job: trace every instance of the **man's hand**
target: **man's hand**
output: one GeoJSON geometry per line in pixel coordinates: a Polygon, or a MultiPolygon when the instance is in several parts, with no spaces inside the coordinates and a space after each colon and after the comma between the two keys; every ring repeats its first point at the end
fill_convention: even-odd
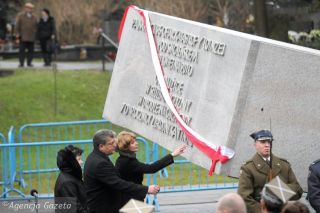
{"type": "Polygon", "coordinates": [[[176,148],[171,154],[174,158],[175,157],[182,154],[183,153],[184,153],[187,147],[187,145],[183,144],[185,145],[182,145],[176,148]]]}
{"type": "Polygon", "coordinates": [[[159,192],[160,190],[160,186],[156,185],[150,185],[148,188],[148,193],[151,194],[155,194],[159,192]]]}

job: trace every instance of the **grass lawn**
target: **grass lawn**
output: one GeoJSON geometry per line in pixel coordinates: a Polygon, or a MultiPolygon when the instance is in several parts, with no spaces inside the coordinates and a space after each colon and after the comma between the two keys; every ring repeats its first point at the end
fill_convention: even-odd
{"type": "Polygon", "coordinates": [[[54,75],[52,70],[35,70],[21,69],[16,71],[14,75],[8,77],[0,78],[0,133],[6,135],[11,125],[18,127],[24,124],[29,123],[60,121],[93,120],[102,118],[102,112],[111,75],[111,72],[91,71],[65,71],[57,73],[57,88],[56,92],[57,96],[57,112],[55,116],[54,97],[55,97],[54,86],[54,75]]]}

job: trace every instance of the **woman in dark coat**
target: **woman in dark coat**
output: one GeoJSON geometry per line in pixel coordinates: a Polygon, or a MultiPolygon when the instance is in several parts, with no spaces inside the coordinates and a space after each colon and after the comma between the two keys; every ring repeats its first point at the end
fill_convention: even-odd
{"type": "MultiPolygon", "coordinates": [[[[150,164],[146,164],[138,161],[136,157],[136,153],[138,150],[138,144],[136,141],[136,137],[134,133],[130,132],[123,131],[118,134],[117,140],[117,144],[118,150],[120,155],[117,160],[115,166],[118,170],[122,179],[133,182],[137,184],[142,184],[143,180],[143,174],[151,174],[156,172],[173,163],[174,163],[173,158],[183,153],[186,149],[186,145],[183,145],[174,150],[172,153],[165,156],[159,160],[150,164]]],[[[127,194],[122,194],[121,203],[122,206],[126,204],[131,198],[142,201],[144,200],[144,197],[135,196],[131,196],[127,194]]]]}
{"type": "Polygon", "coordinates": [[[52,57],[51,56],[54,48],[53,43],[55,43],[56,35],[55,23],[54,19],[50,14],[49,10],[44,8],[41,12],[41,17],[39,22],[38,25],[37,35],[40,42],[41,49],[44,62],[44,66],[51,66],[52,57]]]}
{"type": "Polygon", "coordinates": [[[54,190],[55,204],[71,204],[71,209],[56,209],[56,212],[70,212],[85,213],[87,212],[86,201],[86,194],[84,184],[82,178],[82,173],[81,164],[83,164],[81,157],[83,150],[79,148],[70,145],[60,150],[57,155],[57,165],[60,171],[60,173],[56,181],[54,190]]]}

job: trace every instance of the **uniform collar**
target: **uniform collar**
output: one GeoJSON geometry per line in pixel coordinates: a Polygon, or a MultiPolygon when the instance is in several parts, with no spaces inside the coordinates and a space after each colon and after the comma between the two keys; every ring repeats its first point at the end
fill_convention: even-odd
{"type": "MultiPolygon", "coordinates": [[[[266,175],[268,175],[270,168],[266,161],[264,160],[262,156],[261,157],[257,152],[253,159],[252,158],[254,165],[258,171],[266,175]]],[[[273,177],[277,176],[280,172],[281,170],[281,166],[279,158],[275,157],[277,156],[272,155],[272,171],[273,177]]]]}

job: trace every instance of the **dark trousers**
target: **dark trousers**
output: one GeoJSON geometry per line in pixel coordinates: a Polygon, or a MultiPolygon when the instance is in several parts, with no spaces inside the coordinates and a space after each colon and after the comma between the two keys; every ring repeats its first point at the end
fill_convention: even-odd
{"type": "Polygon", "coordinates": [[[28,50],[27,55],[27,65],[30,66],[31,66],[33,57],[34,47],[34,42],[25,42],[21,41],[19,47],[19,58],[20,66],[24,66],[25,54],[26,56],[26,50],[28,50]]]}
{"type": "Polygon", "coordinates": [[[40,44],[42,53],[43,61],[44,59],[44,64],[48,66],[51,65],[52,57],[52,46],[51,48],[52,44],[50,43],[52,43],[51,39],[43,39],[45,40],[40,40],[40,44]]]}

